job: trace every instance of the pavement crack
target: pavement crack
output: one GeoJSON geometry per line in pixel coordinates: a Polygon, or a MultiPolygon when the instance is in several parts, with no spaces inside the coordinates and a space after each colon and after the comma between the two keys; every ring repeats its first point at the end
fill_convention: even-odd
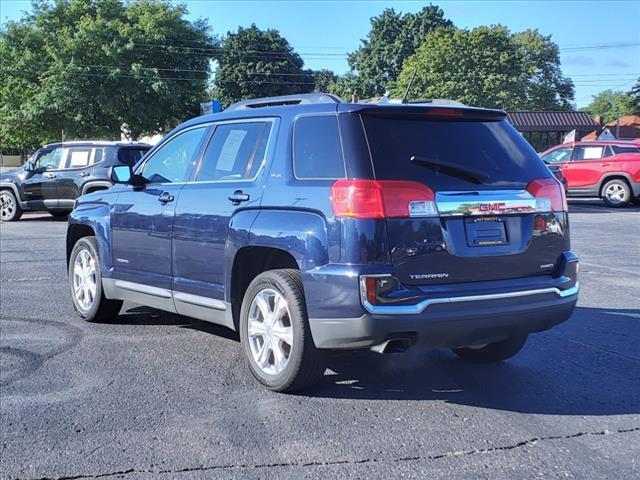
{"type": "Polygon", "coordinates": [[[254,464],[226,464],[168,469],[139,469],[133,468],[111,472],[92,474],[82,474],[51,477],[47,476],[29,479],[33,480],[77,480],[93,478],[94,479],[128,475],[129,474],[150,474],[154,475],[187,473],[192,472],[204,472],[218,470],[243,469],[258,469],[284,467],[322,467],[340,465],[358,465],[370,463],[426,461],[432,461],[449,458],[511,450],[536,444],[545,441],[565,440],[591,436],[604,436],[640,432],[640,426],[626,429],[620,429],[611,431],[607,430],[592,432],[580,432],[572,434],[535,437],[518,442],[514,444],[476,449],[453,451],[431,455],[400,457],[390,459],[380,458],[365,458],[346,460],[334,460],[305,462],[301,461],[281,462],[254,464]]]}

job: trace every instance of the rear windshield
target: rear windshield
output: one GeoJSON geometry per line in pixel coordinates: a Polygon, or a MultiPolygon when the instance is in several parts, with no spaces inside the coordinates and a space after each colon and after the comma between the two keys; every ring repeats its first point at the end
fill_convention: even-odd
{"type": "Polygon", "coordinates": [[[363,115],[363,120],[372,156],[376,178],[394,180],[417,180],[437,191],[485,188],[504,189],[523,189],[532,179],[549,177],[549,171],[527,142],[506,120],[496,121],[469,121],[436,119],[430,120],[391,116],[363,115]],[[414,156],[429,161],[444,162],[483,173],[487,178],[479,184],[468,178],[451,175],[451,171],[445,174],[443,170],[437,171],[424,165],[417,165],[409,160],[414,156]]]}
{"type": "Polygon", "coordinates": [[[144,148],[121,148],[118,152],[118,158],[119,162],[125,164],[133,166],[140,160],[140,158],[149,150],[144,148]]]}

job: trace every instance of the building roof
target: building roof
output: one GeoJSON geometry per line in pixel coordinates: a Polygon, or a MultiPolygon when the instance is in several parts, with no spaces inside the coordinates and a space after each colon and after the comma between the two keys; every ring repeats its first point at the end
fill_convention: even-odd
{"type": "Polygon", "coordinates": [[[615,127],[618,122],[620,126],[635,126],[640,127],[640,115],[626,115],[621,117],[606,124],[607,127],[615,127]]]}
{"type": "Polygon", "coordinates": [[[522,132],[568,132],[573,130],[586,131],[591,131],[595,129],[599,126],[588,113],[584,112],[566,111],[545,112],[527,111],[518,111],[516,112],[508,112],[508,119],[514,126],[518,130],[522,132]]]}

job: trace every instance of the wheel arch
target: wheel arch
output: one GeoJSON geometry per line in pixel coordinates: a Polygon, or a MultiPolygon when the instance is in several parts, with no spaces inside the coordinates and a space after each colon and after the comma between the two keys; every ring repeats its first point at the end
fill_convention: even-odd
{"type": "Polygon", "coordinates": [[[630,175],[624,172],[610,172],[603,176],[600,182],[598,190],[599,197],[603,197],[603,189],[606,183],[612,180],[623,180],[627,184],[631,191],[633,196],[633,186],[632,188],[633,183],[631,179],[630,175]]]}
{"type": "Polygon", "coordinates": [[[84,184],[81,191],[81,195],[83,195],[97,191],[102,190],[106,190],[112,187],[114,185],[110,182],[106,181],[92,181],[84,184]]]}
{"type": "Polygon", "coordinates": [[[237,327],[242,299],[247,288],[253,279],[262,272],[273,269],[293,269],[304,271],[328,263],[328,242],[326,225],[323,217],[313,212],[282,210],[265,210],[245,213],[240,218],[234,217],[231,223],[230,234],[225,247],[227,260],[225,282],[226,301],[232,305],[234,323],[237,327]]]}

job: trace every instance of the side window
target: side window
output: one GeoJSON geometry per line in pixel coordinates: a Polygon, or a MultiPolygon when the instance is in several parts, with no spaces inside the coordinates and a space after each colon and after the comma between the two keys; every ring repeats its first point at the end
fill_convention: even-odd
{"type": "Polygon", "coordinates": [[[171,183],[184,181],[187,172],[204,134],[209,126],[203,126],[201,127],[188,130],[175,136],[162,146],[145,162],[141,173],[150,183],[171,183]]]}
{"type": "Polygon", "coordinates": [[[131,148],[120,148],[118,151],[118,162],[124,164],[129,165],[133,167],[142,157],[146,153],[147,149],[131,148]]]}
{"type": "Polygon", "coordinates": [[[295,123],[293,145],[293,159],[294,175],[298,178],[329,179],[344,178],[346,174],[337,120],[336,116],[311,116],[298,118],[295,123]]]}
{"type": "Polygon", "coordinates": [[[545,163],[552,163],[565,162],[569,161],[572,152],[571,148],[564,147],[560,147],[548,153],[541,157],[545,163]]]}
{"type": "Polygon", "coordinates": [[[267,143],[271,129],[271,122],[255,122],[221,124],[216,127],[208,145],[196,177],[196,181],[207,181],[242,180],[254,178],[261,166],[265,160],[267,143]]]}
{"type": "MultiPolygon", "coordinates": [[[[66,159],[64,167],[68,169],[86,167],[95,162],[94,157],[96,149],[89,147],[72,147],[64,150],[67,151],[66,155],[66,159]]],[[[103,150],[99,148],[100,152],[103,150]]]]}
{"type": "Polygon", "coordinates": [[[609,148],[612,148],[614,156],[615,155],[626,153],[640,153],[640,147],[626,146],[613,145],[609,148]]]}
{"type": "Polygon", "coordinates": [[[35,166],[36,170],[40,170],[55,169],[59,168],[62,157],[62,148],[57,148],[43,154],[36,160],[36,164],[35,166]]]}
{"type": "Polygon", "coordinates": [[[603,157],[604,153],[605,147],[601,146],[579,146],[574,148],[574,153],[572,159],[573,161],[590,160],[599,159],[603,157]]]}

